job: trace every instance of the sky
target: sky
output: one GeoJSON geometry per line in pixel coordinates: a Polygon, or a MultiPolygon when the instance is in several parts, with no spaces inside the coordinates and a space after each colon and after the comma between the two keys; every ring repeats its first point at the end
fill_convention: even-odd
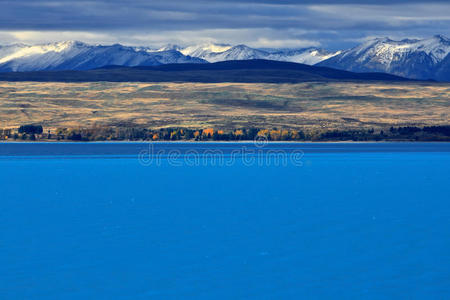
{"type": "Polygon", "coordinates": [[[337,50],[351,47],[368,39],[376,37],[388,37],[395,39],[429,37],[438,34],[450,37],[450,0],[425,1],[421,0],[369,0],[365,1],[347,0],[307,0],[303,1],[283,0],[264,0],[260,1],[242,0],[138,0],[130,1],[108,0],[47,0],[43,1],[29,0],[0,0],[0,44],[22,43],[31,44],[70,40],[78,40],[90,43],[108,44],[119,43],[127,45],[160,46],[170,43],[184,46],[203,43],[245,44],[252,47],[267,48],[321,47],[331,50],[337,50]]]}

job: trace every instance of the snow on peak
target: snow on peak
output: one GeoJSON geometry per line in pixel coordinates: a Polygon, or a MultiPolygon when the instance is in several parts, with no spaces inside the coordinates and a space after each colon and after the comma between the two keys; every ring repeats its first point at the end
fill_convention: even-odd
{"type": "Polygon", "coordinates": [[[178,51],[182,48],[175,44],[168,44],[156,50],[155,52],[160,52],[173,50],[178,51]]]}
{"type": "Polygon", "coordinates": [[[450,39],[444,36],[444,35],[439,34],[432,37],[435,39],[436,39],[440,41],[446,42],[450,42],[450,39]]]}
{"type": "Polygon", "coordinates": [[[49,53],[56,53],[67,52],[71,51],[73,53],[78,52],[80,47],[81,48],[89,46],[81,42],[75,41],[67,41],[63,42],[60,42],[44,44],[36,45],[28,46],[30,45],[18,45],[14,47],[13,51],[5,55],[7,53],[0,53],[1,54],[5,54],[0,56],[0,64],[8,62],[13,60],[41,55],[49,53]]]}
{"type": "Polygon", "coordinates": [[[222,44],[215,44],[211,43],[207,44],[189,46],[179,50],[182,54],[187,55],[195,57],[204,58],[210,54],[213,53],[219,53],[224,52],[230,49],[231,47],[230,45],[222,44]]]}
{"type": "Polygon", "coordinates": [[[329,52],[323,49],[316,48],[312,47],[313,48],[289,49],[284,49],[280,50],[270,49],[266,50],[271,54],[266,58],[272,60],[286,61],[306,64],[311,65],[317,64],[322,61],[337,55],[341,53],[340,51],[336,52],[329,52]]]}
{"type": "MultiPolygon", "coordinates": [[[[60,47],[64,47],[68,48],[73,47],[82,47],[87,46],[89,45],[80,41],[72,40],[68,41],[64,41],[56,43],[53,43],[54,46],[55,44],[58,45],[60,47]]],[[[48,44],[48,45],[52,45],[53,44],[48,44]]]]}
{"type": "Polygon", "coordinates": [[[394,61],[398,60],[407,55],[418,52],[422,52],[430,56],[435,63],[442,61],[450,52],[450,42],[446,37],[439,35],[430,38],[421,40],[413,39],[405,39],[400,41],[396,41],[388,38],[379,38],[370,40],[354,48],[344,52],[343,57],[350,56],[357,56],[357,62],[363,62],[369,60],[374,60],[383,65],[389,65],[394,61]]]}

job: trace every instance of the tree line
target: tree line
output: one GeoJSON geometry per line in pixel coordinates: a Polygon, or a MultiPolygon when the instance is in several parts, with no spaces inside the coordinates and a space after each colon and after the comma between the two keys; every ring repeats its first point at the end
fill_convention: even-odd
{"type": "Polygon", "coordinates": [[[274,128],[270,129],[252,128],[244,128],[228,130],[210,128],[200,129],[178,128],[169,128],[153,129],[133,127],[107,127],[81,128],[59,128],[53,131],[45,132],[42,125],[22,125],[17,130],[5,129],[0,131],[0,139],[27,140],[88,141],[215,141],[252,141],[256,139],[265,139],[269,141],[450,141],[450,126],[433,126],[417,127],[413,126],[401,127],[392,127],[384,129],[336,130],[316,130],[308,131],[274,128]]]}

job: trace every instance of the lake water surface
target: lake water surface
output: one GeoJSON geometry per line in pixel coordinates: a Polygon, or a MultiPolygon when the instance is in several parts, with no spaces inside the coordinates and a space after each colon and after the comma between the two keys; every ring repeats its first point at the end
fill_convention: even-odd
{"type": "Polygon", "coordinates": [[[2,143],[0,150],[0,299],[450,299],[450,143],[280,144],[210,143],[92,143],[2,143]]]}

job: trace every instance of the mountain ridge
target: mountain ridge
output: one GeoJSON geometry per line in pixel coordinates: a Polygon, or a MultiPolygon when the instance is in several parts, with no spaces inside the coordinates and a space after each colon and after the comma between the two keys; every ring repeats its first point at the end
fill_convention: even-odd
{"type": "Polygon", "coordinates": [[[171,63],[185,63],[189,62],[200,63],[207,63],[203,59],[186,56],[176,50],[170,50],[154,52],[150,52],[140,48],[115,44],[106,46],[100,45],[92,45],[77,41],[67,41],[63,42],[36,45],[13,45],[0,47],[0,71],[4,72],[27,71],[62,70],[86,70],[108,65],[115,64],[127,66],[148,65],[157,65],[171,63]]]}

